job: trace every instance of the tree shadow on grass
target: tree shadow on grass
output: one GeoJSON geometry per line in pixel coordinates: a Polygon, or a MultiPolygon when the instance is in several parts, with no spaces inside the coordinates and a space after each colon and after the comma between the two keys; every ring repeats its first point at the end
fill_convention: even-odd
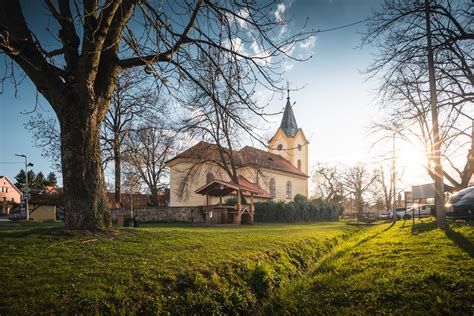
{"type": "Polygon", "coordinates": [[[455,231],[450,228],[452,227],[447,226],[446,231],[446,236],[452,241],[456,244],[456,246],[460,248],[465,252],[469,254],[472,259],[474,256],[474,246],[472,242],[460,233],[455,231]]]}
{"type": "Polygon", "coordinates": [[[126,234],[134,232],[122,232],[115,230],[106,231],[100,232],[93,232],[85,230],[69,229],[62,227],[38,227],[32,228],[23,227],[4,231],[0,230],[0,238],[19,238],[31,236],[47,236],[59,238],[81,238],[85,237],[87,238],[91,237],[98,238],[105,237],[103,238],[115,237],[122,233],[126,234]]]}
{"type": "Polygon", "coordinates": [[[29,228],[21,227],[21,228],[4,231],[0,231],[0,238],[18,238],[30,236],[34,235],[45,236],[49,235],[52,236],[64,235],[64,233],[65,229],[63,227],[37,228],[29,228]]]}
{"type": "Polygon", "coordinates": [[[340,258],[350,252],[366,243],[371,240],[375,239],[380,235],[394,227],[396,222],[392,222],[393,223],[381,231],[370,235],[363,238],[358,241],[351,247],[333,252],[329,252],[316,266],[316,268],[312,270],[309,274],[311,277],[318,273],[332,262],[340,258]]]}
{"type": "MultiPolygon", "coordinates": [[[[471,258],[474,257],[474,244],[462,234],[453,230],[449,225],[447,225],[445,233],[448,238],[455,243],[456,246],[460,248],[465,252],[469,254],[471,258]]],[[[433,222],[419,223],[412,226],[412,234],[415,235],[431,231],[438,228],[437,227],[436,221],[431,221],[433,222]]],[[[470,222],[466,225],[472,225],[470,222]]]]}
{"type": "Polygon", "coordinates": [[[411,226],[413,236],[414,235],[416,235],[422,233],[428,232],[433,230],[437,228],[436,222],[434,221],[430,222],[423,222],[417,223],[411,226]]]}

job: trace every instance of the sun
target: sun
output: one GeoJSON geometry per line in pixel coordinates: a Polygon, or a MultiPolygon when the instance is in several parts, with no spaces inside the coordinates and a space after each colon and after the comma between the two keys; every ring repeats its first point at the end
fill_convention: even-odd
{"type": "Polygon", "coordinates": [[[412,170],[419,169],[425,169],[427,161],[425,153],[423,149],[415,146],[411,144],[401,144],[397,151],[397,164],[401,167],[405,167],[412,170]]]}

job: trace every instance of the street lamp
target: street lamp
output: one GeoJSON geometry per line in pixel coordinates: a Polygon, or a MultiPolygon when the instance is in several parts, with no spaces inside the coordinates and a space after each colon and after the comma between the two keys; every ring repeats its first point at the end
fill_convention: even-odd
{"type": "Polygon", "coordinates": [[[28,184],[28,166],[33,166],[33,164],[32,163],[28,163],[27,158],[27,156],[22,154],[15,154],[15,156],[22,157],[25,159],[25,175],[26,173],[25,182],[25,186],[23,189],[23,190],[25,194],[25,198],[26,216],[26,220],[29,221],[29,216],[28,201],[29,197],[28,194],[30,190],[28,184]]]}

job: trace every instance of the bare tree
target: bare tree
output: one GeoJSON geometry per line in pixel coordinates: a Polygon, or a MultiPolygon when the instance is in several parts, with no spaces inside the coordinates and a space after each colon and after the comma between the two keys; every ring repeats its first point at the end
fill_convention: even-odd
{"type": "Polygon", "coordinates": [[[321,164],[318,164],[315,169],[312,180],[316,187],[316,196],[321,198],[326,201],[330,202],[334,202],[341,203],[344,197],[343,194],[343,181],[341,173],[340,166],[329,166],[321,164]]]}
{"type": "MultiPolygon", "coordinates": [[[[114,166],[114,180],[115,202],[120,204],[121,194],[121,182],[122,178],[121,174],[122,154],[126,149],[124,142],[126,137],[130,130],[134,128],[134,124],[153,114],[157,114],[163,110],[161,106],[158,106],[159,93],[149,81],[146,74],[137,70],[131,69],[127,69],[118,76],[116,87],[113,92],[109,109],[102,124],[100,134],[101,143],[102,163],[104,170],[111,160],[114,166]]],[[[32,134],[35,146],[41,150],[42,156],[49,159],[54,169],[60,171],[61,167],[60,133],[57,120],[53,117],[44,117],[40,109],[37,109],[36,115],[30,118],[26,125],[27,128],[32,134]]]]}
{"type": "Polygon", "coordinates": [[[222,51],[223,61],[236,64],[246,82],[235,94],[243,96],[251,94],[256,84],[276,89],[280,73],[281,56],[285,56],[294,43],[313,34],[300,32],[284,38],[278,36],[278,27],[285,24],[285,20],[277,19],[270,13],[273,2],[233,1],[211,1],[207,0],[158,2],[130,0],[82,1],[58,0],[57,5],[50,0],[44,0],[46,12],[59,27],[59,35],[29,28],[33,25],[26,21],[19,0],[2,1],[0,13],[0,48],[12,62],[11,66],[19,66],[49,103],[58,117],[61,130],[61,157],[65,195],[65,227],[95,230],[108,229],[111,223],[107,202],[100,150],[100,126],[108,111],[112,94],[119,74],[127,68],[142,67],[169,91],[169,95],[176,99],[186,99],[187,87],[191,81],[207,94],[212,95],[201,83],[204,79],[193,69],[203,59],[213,62],[208,53],[210,47],[222,51]],[[48,51],[40,40],[39,34],[49,36],[48,43],[59,45],[55,49],[48,51]],[[249,52],[243,45],[254,42],[260,48],[258,53],[249,52]]]}
{"type": "Polygon", "coordinates": [[[32,134],[34,146],[40,149],[42,157],[47,158],[50,162],[52,168],[57,171],[61,172],[61,138],[58,124],[55,118],[51,117],[44,117],[42,113],[38,111],[36,114],[29,119],[25,126],[32,134]]]}
{"type": "MultiPolygon", "coordinates": [[[[188,115],[181,122],[180,131],[195,139],[201,139],[214,144],[217,151],[217,155],[208,156],[195,162],[191,169],[198,168],[204,163],[208,162],[222,169],[233,183],[238,184],[238,179],[235,153],[234,148],[238,145],[239,137],[242,133],[248,133],[252,136],[252,128],[249,112],[256,106],[247,94],[245,98],[234,91],[241,89],[243,83],[238,68],[232,63],[221,63],[222,53],[218,50],[212,49],[209,53],[213,58],[211,63],[217,62],[220,66],[217,72],[213,72],[213,64],[204,64],[199,67],[200,72],[207,73],[207,80],[201,83],[210,94],[197,89],[192,99],[186,105],[188,115]]],[[[184,177],[181,182],[189,180],[184,177]]],[[[184,189],[185,183],[179,186],[184,189]]]]}
{"type": "Polygon", "coordinates": [[[380,92],[382,106],[391,111],[389,122],[382,123],[383,128],[399,131],[400,124],[407,127],[416,122],[420,129],[415,133],[422,138],[429,161],[428,169],[437,186],[437,207],[439,215],[439,226],[444,226],[443,177],[445,173],[442,166],[442,154],[447,149],[442,147],[450,142],[453,136],[452,131],[456,129],[460,117],[469,117],[466,106],[473,101],[474,93],[473,89],[474,79],[472,71],[473,57],[472,53],[474,34],[470,4],[447,0],[396,0],[385,2],[381,11],[376,13],[369,22],[369,29],[363,42],[373,44],[380,48],[378,56],[368,71],[373,77],[382,74],[380,92]]]}
{"type": "Polygon", "coordinates": [[[114,162],[114,180],[115,202],[120,204],[121,200],[121,188],[122,174],[121,169],[123,152],[127,149],[125,145],[125,140],[130,130],[134,128],[133,123],[142,120],[155,112],[159,112],[162,109],[158,106],[159,94],[157,90],[148,82],[145,74],[129,68],[118,76],[117,83],[113,93],[109,109],[103,121],[101,132],[101,146],[104,165],[110,160],[114,162]]]}
{"type": "Polygon", "coordinates": [[[127,150],[124,154],[124,159],[126,174],[129,183],[134,179],[144,183],[151,193],[153,202],[158,204],[159,200],[159,192],[167,186],[166,180],[168,173],[165,163],[173,152],[173,136],[169,130],[165,129],[163,122],[155,118],[156,123],[152,125],[149,123],[139,126],[136,130],[131,131],[126,139],[127,150]]]}
{"type": "Polygon", "coordinates": [[[365,166],[361,165],[358,165],[353,167],[347,168],[342,176],[344,185],[344,190],[347,191],[348,195],[352,197],[355,203],[355,208],[358,213],[362,213],[364,205],[366,205],[366,200],[368,196],[369,190],[375,181],[376,177],[369,172],[365,166]]]}

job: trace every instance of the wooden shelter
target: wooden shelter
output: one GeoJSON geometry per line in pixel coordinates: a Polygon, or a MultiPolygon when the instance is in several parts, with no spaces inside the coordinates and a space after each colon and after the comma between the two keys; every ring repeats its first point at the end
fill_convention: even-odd
{"type": "Polygon", "coordinates": [[[249,185],[241,184],[243,183],[237,184],[220,180],[213,180],[213,181],[203,186],[194,192],[206,196],[205,216],[206,216],[206,224],[253,224],[254,212],[255,212],[254,201],[254,195],[261,194],[261,189],[249,185]],[[236,195],[236,205],[227,205],[223,204],[222,199],[223,196],[228,196],[230,195],[236,195]],[[210,196],[219,197],[219,203],[215,205],[210,205],[210,196]],[[250,204],[242,204],[242,195],[250,196],[250,204]]]}

